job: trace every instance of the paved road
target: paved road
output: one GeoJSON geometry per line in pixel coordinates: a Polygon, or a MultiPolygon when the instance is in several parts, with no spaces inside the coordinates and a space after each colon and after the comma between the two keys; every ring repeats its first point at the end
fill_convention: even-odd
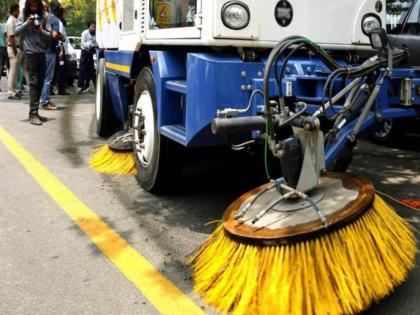
{"type": "MultiPolygon", "coordinates": [[[[262,165],[254,158],[231,154],[222,158],[209,151],[196,152],[187,158],[191,165],[186,171],[185,179],[180,184],[181,192],[174,196],[157,197],[142,191],[133,177],[100,175],[85,166],[91,149],[104,142],[94,133],[93,108],[94,94],[77,95],[55,98],[60,110],[42,113],[51,119],[40,128],[27,123],[27,96],[21,101],[8,101],[5,93],[0,91],[0,125],[84,203],[168,279],[205,311],[212,313],[192,292],[191,274],[186,262],[190,254],[203,242],[215,225],[205,223],[219,219],[229,203],[241,194],[261,183],[262,165]]],[[[0,314],[158,314],[157,308],[110,263],[63,210],[28,173],[4,145],[0,145],[0,314]]],[[[408,143],[408,149],[383,148],[364,142],[359,146],[352,169],[359,174],[372,180],[377,188],[398,198],[420,198],[420,138],[412,137],[408,143]]],[[[416,268],[406,283],[387,299],[369,310],[367,314],[418,314],[420,290],[417,284],[420,279],[420,268],[416,268]]],[[[419,216],[396,205],[398,212],[419,228],[419,216]]],[[[4,78],[0,87],[4,90],[4,78]]]]}

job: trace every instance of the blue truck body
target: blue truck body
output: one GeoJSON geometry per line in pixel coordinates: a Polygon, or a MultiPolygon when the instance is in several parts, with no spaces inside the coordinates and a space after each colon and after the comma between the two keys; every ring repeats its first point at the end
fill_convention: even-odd
{"type": "MultiPolygon", "coordinates": [[[[266,61],[265,57],[253,62],[245,62],[237,56],[213,52],[153,51],[147,53],[155,80],[156,92],[158,129],[161,134],[187,147],[205,147],[223,144],[225,138],[211,134],[210,126],[218,110],[228,107],[233,108],[245,108],[253,90],[263,89],[263,73],[266,61]]],[[[376,127],[375,113],[387,119],[420,116],[420,96],[418,92],[420,84],[420,71],[410,68],[395,68],[391,76],[386,77],[373,110],[364,121],[361,131],[371,130],[376,127]],[[402,77],[411,79],[412,98],[409,106],[400,105],[400,87],[402,77]]],[[[319,107],[324,96],[323,88],[330,71],[318,58],[295,57],[289,60],[282,86],[284,94],[288,83],[288,90],[296,101],[305,101],[308,105],[308,114],[315,112],[319,107]]],[[[123,122],[128,121],[129,105],[133,103],[130,84],[135,78],[142,66],[138,52],[106,51],[102,54],[105,61],[107,77],[107,86],[111,96],[113,109],[118,119],[123,122]]],[[[355,122],[349,123],[339,132],[336,143],[326,148],[326,164],[330,165],[344,145],[346,137],[350,133],[355,122]]],[[[257,115],[263,100],[259,94],[254,100],[250,111],[243,115],[257,115]]],[[[278,95],[278,89],[272,72],[270,82],[270,94],[274,96],[278,95]]],[[[351,79],[341,79],[336,82],[335,91],[349,83],[351,79]]],[[[254,132],[242,135],[245,139],[258,134],[254,132]]],[[[346,63],[341,61],[342,66],[346,63]]]]}

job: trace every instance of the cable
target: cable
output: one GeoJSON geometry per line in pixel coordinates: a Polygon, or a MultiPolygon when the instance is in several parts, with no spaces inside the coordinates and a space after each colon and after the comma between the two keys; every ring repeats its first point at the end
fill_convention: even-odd
{"type": "Polygon", "coordinates": [[[413,2],[405,17],[404,16],[404,20],[400,30],[394,40],[392,44],[392,46],[395,46],[395,44],[397,41],[400,35],[404,29],[414,8],[416,4],[414,1],[413,2]]]}
{"type": "MultiPolygon", "coordinates": [[[[292,49],[284,60],[281,68],[280,75],[277,79],[277,75],[276,77],[277,81],[278,81],[279,93],[279,97],[282,97],[283,95],[282,87],[281,82],[283,78],[285,70],[286,70],[286,66],[289,60],[296,52],[297,51],[303,47],[306,46],[306,43],[302,43],[298,45],[293,49],[292,49]]],[[[274,69],[275,69],[275,72],[277,68],[277,64],[274,69]]]]}
{"type": "Polygon", "coordinates": [[[267,180],[271,180],[271,178],[268,165],[268,127],[267,118],[266,121],[266,126],[265,135],[264,152],[264,163],[267,180]]]}
{"type": "MultiPolygon", "coordinates": [[[[336,111],[332,103],[332,93],[335,81],[339,76],[346,75],[349,77],[354,78],[363,77],[372,73],[380,68],[388,65],[388,58],[376,56],[369,59],[359,66],[355,67],[343,68],[339,68],[333,71],[328,77],[324,86],[323,93],[323,97],[321,101],[321,106],[323,110],[324,117],[331,121],[336,119],[337,115],[343,113],[348,109],[344,109],[344,111],[336,111]],[[333,117],[329,117],[326,113],[325,106],[325,99],[327,95],[330,106],[335,115],[333,117]]],[[[402,49],[395,49],[393,55],[395,62],[399,62],[405,57],[407,52],[402,49]]]]}
{"type": "Polygon", "coordinates": [[[306,110],[308,106],[307,104],[303,102],[299,102],[299,103],[295,105],[302,105],[302,109],[301,109],[295,114],[279,124],[279,125],[276,127],[281,128],[287,125],[295,119],[301,116],[306,110]]]}
{"type": "Polygon", "coordinates": [[[235,108],[225,108],[221,110],[218,110],[217,113],[218,116],[234,116],[248,112],[251,108],[252,104],[252,102],[256,94],[260,94],[263,98],[264,96],[263,92],[259,89],[255,89],[251,94],[248,103],[246,107],[241,109],[235,108]]]}
{"type": "Polygon", "coordinates": [[[420,212],[420,209],[416,209],[416,208],[410,206],[403,203],[399,200],[387,194],[376,189],[375,190],[376,192],[393,201],[405,207],[415,211],[418,212],[420,212]]]}
{"type": "Polygon", "coordinates": [[[226,139],[231,149],[235,151],[241,151],[245,149],[250,145],[254,144],[257,141],[255,140],[249,140],[239,144],[235,144],[231,143],[231,140],[229,134],[226,134],[226,139]]]}
{"type": "MultiPolygon", "coordinates": [[[[309,40],[303,37],[297,37],[293,36],[287,38],[274,47],[267,60],[264,72],[264,90],[263,88],[267,120],[268,124],[268,133],[272,139],[274,135],[274,131],[272,123],[272,115],[270,107],[269,81],[270,79],[270,71],[273,65],[278,59],[278,58],[285,50],[294,45],[298,45],[303,43],[308,46],[312,48],[322,55],[322,58],[325,59],[325,63],[330,67],[337,68],[338,66],[332,58],[327,54],[318,46],[317,46],[309,40]]],[[[290,120],[292,120],[299,116],[296,116],[290,120]]],[[[281,85],[281,81],[277,83],[281,85]]]]}

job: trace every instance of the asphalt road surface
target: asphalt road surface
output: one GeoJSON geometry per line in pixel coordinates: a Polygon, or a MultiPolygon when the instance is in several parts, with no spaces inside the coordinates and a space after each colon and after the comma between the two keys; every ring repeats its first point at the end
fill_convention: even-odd
{"type": "MultiPolygon", "coordinates": [[[[5,139],[6,134],[12,137],[7,148],[0,140],[0,314],[157,314],[172,307],[171,301],[165,300],[165,294],[151,292],[156,286],[152,281],[170,280],[161,286],[171,292],[177,288],[185,295],[183,305],[199,312],[215,313],[192,292],[191,272],[186,262],[188,258],[206,238],[215,226],[214,221],[220,219],[225,208],[237,197],[261,183],[263,172],[262,163],[255,158],[237,154],[222,154],[204,150],[188,155],[184,179],[179,182],[177,193],[169,196],[155,196],[143,191],[133,177],[97,174],[86,166],[91,149],[105,142],[96,136],[94,118],[94,94],[76,95],[74,89],[71,96],[53,98],[60,110],[40,113],[50,119],[42,127],[32,126],[27,122],[28,106],[28,94],[20,101],[8,100],[3,77],[0,86],[0,138],[5,139]],[[121,248],[133,250],[131,259],[144,259],[138,271],[151,282],[139,289],[142,284],[129,282],[127,268],[115,253],[119,248],[112,248],[108,257],[94,244],[109,244],[110,235],[126,241],[121,248]],[[87,215],[98,214],[91,226],[72,217],[71,203],[81,205],[87,215]],[[104,221],[107,225],[106,235],[96,230],[104,221]],[[85,227],[90,238],[80,229],[85,227]]],[[[399,199],[420,199],[420,137],[407,137],[404,148],[380,147],[364,141],[358,146],[352,171],[373,181],[378,189],[399,199]]],[[[420,269],[418,266],[410,275],[408,280],[389,297],[369,310],[366,314],[419,314],[420,280],[420,269]]],[[[419,214],[393,203],[401,215],[419,229],[419,214]]]]}

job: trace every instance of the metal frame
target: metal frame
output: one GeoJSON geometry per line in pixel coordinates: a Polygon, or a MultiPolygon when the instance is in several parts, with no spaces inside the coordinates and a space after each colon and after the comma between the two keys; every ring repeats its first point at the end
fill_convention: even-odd
{"type": "MultiPolygon", "coordinates": [[[[203,147],[224,144],[225,138],[211,134],[210,126],[218,110],[228,107],[233,108],[245,108],[252,91],[263,88],[262,72],[266,61],[264,57],[258,62],[244,62],[237,56],[218,53],[201,53],[166,51],[149,51],[153,73],[155,78],[158,115],[158,129],[161,134],[187,147],[203,147]]],[[[391,77],[387,77],[374,104],[374,110],[369,113],[361,125],[360,133],[375,129],[379,122],[378,117],[388,119],[420,116],[420,96],[416,93],[420,83],[420,77],[417,70],[409,68],[395,68],[391,77]],[[411,79],[411,106],[400,106],[399,90],[401,82],[405,78],[411,79]],[[389,95],[390,90],[395,95],[389,95]]],[[[329,71],[319,59],[295,58],[289,61],[282,88],[284,93],[288,93],[297,100],[309,103],[308,114],[313,114],[318,108],[323,96],[323,86],[329,71]]],[[[111,93],[113,106],[118,118],[125,122],[128,116],[127,87],[124,82],[136,73],[139,61],[133,52],[107,51],[104,56],[107,63],[118,63],[122,66],[127,66],[126,71],[107,67],[108,87],[111,93]]],[[[337,141],[326,148],[326,165],[330,167],[344,145],[355,124],[354,120],[343,127],[337,135],[337,141]]],[[[263,104],[262,96],[256,95],[250,111],[239,116],[250,116],[258,114],[260,110],[259,104],[263,104]]],[[[350,79],[336,81],[335,93],[350,83],[350,79]]],[[[258,132],[240,134],[237,139],[245,140],[259,136],[258,132]]],[[[273,97],[279,93],[272,74],[270,82],[270,90],[273,97]]],[[[326,114],[332,114],[329,109],[326,114]]],[[[334,106],[340,108],[340,104],[334,106]]]]}

